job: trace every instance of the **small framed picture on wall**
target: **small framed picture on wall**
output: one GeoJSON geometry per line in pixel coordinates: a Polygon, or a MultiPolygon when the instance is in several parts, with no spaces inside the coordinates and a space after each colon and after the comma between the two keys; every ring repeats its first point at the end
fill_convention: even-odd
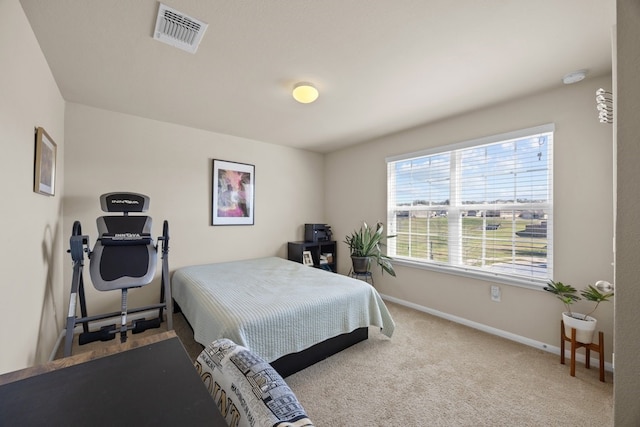
{"type": "Polygon", "coordinates": [[[56,163],[57,145],[42,127],[37,127],[35,133],[35,151],[34,174],[34,192],[49,196],[54,196],[55,192],[56,163]]]}

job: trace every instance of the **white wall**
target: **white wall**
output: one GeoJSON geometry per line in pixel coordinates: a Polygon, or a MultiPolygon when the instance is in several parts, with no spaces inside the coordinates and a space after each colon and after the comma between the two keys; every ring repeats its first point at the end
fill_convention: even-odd
{"type": "MultiPolygon", "coordinates": [[[[386,170],[385,157],[473,139],[548,123],[555,123],[554,156],[554,278],[581,288],[600,279],[613,280],[612,126],[598,123],[594,92],[600,87],[611,89],[611,76],[585,79],[585,81],[450,119],[399,133],[327,155],[326,161],[327,219],[339,241],[363,220],[372,223],[378,220],[386,221],[386,170]]],[[[501,284],[502,302],[497,303],[490,300],[490,282],[402,266],[396,266],[397,278],[376,273],[375,285],[383,294],[559,347],[559,326],[562,304],[546,292],[501,284]]],[[[613,303],[600,305],[595,314],[605,335],[606,359],[611,361],[613,321],[613,303]]],[[[350,264],[345,244],[339,258],[342,272],[347,273],[350,264]]],[[[577,303],[576,312],[587,306],[577,303]]]]}
{"type": "Polygon", "coordinates": [[[2,224],[2,243],[0,247],[0,291],[2,308],[0,312],[0,342],[2,346],[0,353],[0,374],[47,361],[60,329],[60,315],[63,303],[62,286],[62,270],[63,242],[61,224],[62,200],[64,196],[64,102],[28,22],[17,0],[2,0],[0,5],[0,144],[2,151],[0,155],[0,191],[2,198],[0,205],[0,220],[2,224]],[[58,151],[55,198],[33,193],[34,155],[34,127],[42,126],[56,143],[58,151]]]}
{"type": "Polygon", "coordinates": [[[640,192],[638,180],[640,157],[640,52],[640,3],[636,0],[619,0],[617,4],[616,67],[616,83],[614,120],[616,124],[617,160],[616,258],[615,345],[614,419],[616,426],[640,426],[640,406],[637,399],[640,394],[640,308],[640,268],[639,264],[640,252],[640,222],[637,217],[640,210],[640,192]]]}
{"type": "MultiPolygon", "coordinates": [[[[101,215],[99,195],[114,191],[133,191],[150,196],[150,209],[148,213],[154,220],[153,237],[161,235],[162,220],[168,220],[170,228],[170,267],[172,271],[181,266],[273,255],[287,258],[287,241],[303,239],[303,224],[307,222],[324,222],[324,214],[322,181],[324,157],[319,154],[165,123],[69,103],[66,112],[66,183],[64,205],[64,236],[70,235],[74,219],[81,221],[83,233],[88,234],[92,246],[97,236],[95,221],[101,215]],[[211,180],[211,163],[213,158],[255,165],[255,226],[210,226],[211,180]]],[[[94,314],[119,308],[120,297],[118,292],[99,293],[89,284],[87,299],[94,314]]],[[[158,284],[130,292],[130,306],[149,304],[158,297],[158,284]]],[[[71,268],[65,269],[65,290],[70,287],[71,268]]]]}

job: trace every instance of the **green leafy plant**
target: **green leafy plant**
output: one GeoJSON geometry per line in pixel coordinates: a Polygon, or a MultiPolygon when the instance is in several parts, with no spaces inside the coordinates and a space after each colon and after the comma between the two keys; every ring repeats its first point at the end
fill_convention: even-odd
{"type": "Polygon", "coordinates": [[[614,296],[614,292],[609,292],[603,293],[593,286],[588,284],[588,287],[580,292],[584,299],[590,301],[595,302],[595,306],[592,311],[585,315],[585,318],[593,313],[601,302],[609,301],[610,298],[614,296]]]}
{"type": "Polygon", "coordinates": [[[386,272],[395,277],[396,273],[391,262],[392,258],[382,253],[382,246],[384,246],[384,239],[396,236],[384,236],[384,225],[380,222],[377,223],[375,229],[369,226],[365,221],[359,230],[354,230],[351,234],[347,235],[344,241],[349,247],[351,257],[366,257],[371,259],[375,259],[377,264],[381,267],[383,273],[386,272]]]}
{"type": "Polygon", "coordinates": [[[600,303],[607,301],[614,296],[614,292],[602,292],[592,285],[588,285],[588,287],[580,291],[581,298],[578,294],[578,290],[571,286],[558,281],[558,282],[551,280],[545,288],[543,289],[553,294],[560,300],[561,300],[567,309],[568,314],[572,317],[579,318],[575,314],[571,312],[571,305],[575,302],[583,298],[588,301],[595,302],[595,307],[588,313],[580,320],[586,320],[588,316],[594,313],[600,303]]]}

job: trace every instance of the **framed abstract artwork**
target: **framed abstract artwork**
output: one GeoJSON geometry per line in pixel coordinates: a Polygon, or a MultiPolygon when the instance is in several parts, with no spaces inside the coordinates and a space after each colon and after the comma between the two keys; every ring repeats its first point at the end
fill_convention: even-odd
{"type": "Polygon", "coordinates": [[[50,196],[54,196],[55,192],[56,162],[57,146],[53,140],[42,127],[36,128],[35,149],[34,178],[34,192],[50,196]]]}
{"type": "Polygon", "coordinates": [[[212,183],[212,225],[254,225],[255,175],[255,166],[253,165],[215,159],[213,160],[212,183]]]}

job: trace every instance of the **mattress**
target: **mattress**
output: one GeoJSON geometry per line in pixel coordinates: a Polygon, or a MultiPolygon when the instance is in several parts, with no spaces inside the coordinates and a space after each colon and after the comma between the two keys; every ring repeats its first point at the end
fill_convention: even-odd
{"type": "Polygon", "coordinates": [[[172,295],[194,330],[194,339],[205,346],[220,338],[226,338],[253,351],[265,360],[271,362],[287,354],[299,352],[325,340],[362,327],[377,326],[385,336],[392,337],[395,324],[385,304],[375,288],[362,281],[275,257],[183,267],[175,271],[172,280],[172,295]]]}

